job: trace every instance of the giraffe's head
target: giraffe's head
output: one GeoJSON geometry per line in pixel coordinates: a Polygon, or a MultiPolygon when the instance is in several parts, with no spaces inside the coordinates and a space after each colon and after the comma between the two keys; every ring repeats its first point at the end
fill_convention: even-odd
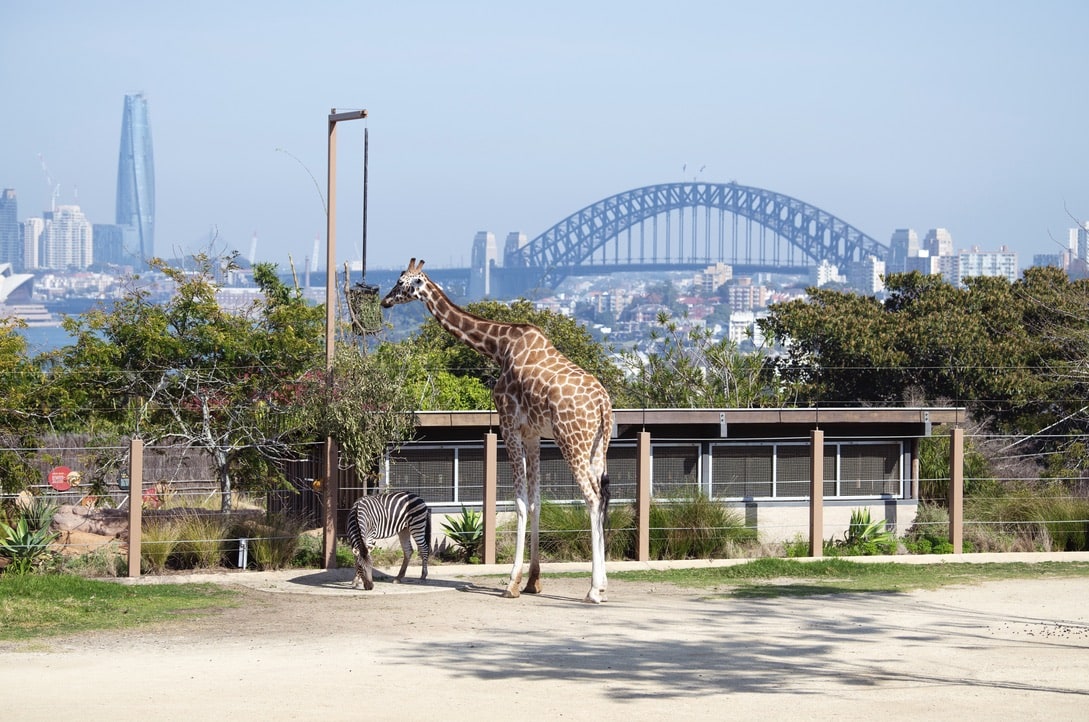
{"type": "Polygon", "coordinates": [[[381,306],[385,308],[423,298],[423,292],[428,280],[423,271],[424,261],[412,258],[406,270],[402,272],[397,282],[381,302],[381,306]]]}

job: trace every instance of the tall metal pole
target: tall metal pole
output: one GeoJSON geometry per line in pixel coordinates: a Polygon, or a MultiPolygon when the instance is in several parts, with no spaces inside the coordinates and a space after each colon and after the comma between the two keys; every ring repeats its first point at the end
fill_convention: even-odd
{"type": "MultiPolygon", "coordinates": [[[[327,169],[327,233],[326,256],[326,327],[325,341],[327,386],[332,394],[335,351],[336,287],[335,269],[336,261],[336,124],[341,121],[367,118],[367,110],[339,112],[332,108],[328,117],[327,169]]],[[[323,457],[324,475],[322,488],[323,502],[323,550],[324,566],[327,570],[336,568],[336,534],[339,491],[338,468],[338,455],[334,438],[326,437],[323,457]]]]}

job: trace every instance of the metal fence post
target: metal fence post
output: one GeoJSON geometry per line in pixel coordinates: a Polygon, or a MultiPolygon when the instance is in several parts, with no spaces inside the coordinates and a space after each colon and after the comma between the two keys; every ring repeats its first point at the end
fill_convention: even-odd
{"type": "Polygon", "coordinates": [[[811,475],[809,532],[810,536],[810,556],[818,558],[823,556],[823,461],[824,431],[815,428],[811,433],[811,463],[810,467],[811,475]]]}
{"type": "Polygon", "coordinates": [[[129,463],[130,461],[129,476],[130,481],[129,496],[128,532],[129,536],[128,549],[128,577],[140,577],[141,568],[142,516],[143,488],[142,476],[143,466],[143,443],[141,439],[133,437],[130,441],[129,463]]]}

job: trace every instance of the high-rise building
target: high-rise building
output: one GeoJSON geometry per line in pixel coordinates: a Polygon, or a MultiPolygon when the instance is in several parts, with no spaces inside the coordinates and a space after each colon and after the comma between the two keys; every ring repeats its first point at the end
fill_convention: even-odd
{"type": "Polygon", "coordinates": [[[950,232],[944,228],[935,228],[929,230],[926,235],[924,241],[924,246],[931,256],[948,256],[953,255],[954,251],[953,241],[950,232]]]}
{"type": "Polygon", "coordinates": [[[920,247],[917,233],[912,229],[907,228],[903,229],[896,229],[891,236],[889,256],[886,265],[889,273],[900,273],[906,271],[908,263],[907,259],[919,256],[920,247]]]}
{"type": "Polygon", "coordinates": [[[984,252],[978,246],[968,250],[963,250],[956,254],[940,257],[939,262],[940,271],[945,280],[954,285],[963,287],[965,279],[972,277],[987,276],[1003,277],[1013,284],[1019,277],[1017,254],[1004,245],[996,252],[984,252]]]}
{"type": "Polygon", "coordinates": [[[41,268],[41,240],[44,230],[44,222],[42,218],[33,217],[25,220],[22,224],[22,240],[23,248],[24,270],[33,270],[41,268]]]}
{"type": "Polygon", "coordinates": [[[0,263],[10,263],[15,271],[22,271],[24,267],[22,240],[18,219],[16,194],[14,189],[4,189],[0,194],[0,263]]]}
{"type": "Polygon", "coordinates": [[[55,210],[45,214],[44,229],[42,233],[40,267],[59,270],[88,268],[93,263],[93,234],[92,225],[77,205],[58,205],[55,210]]]}
{"type": "Polygon", "coordinates": [[[154,217],[155,195],[152,144],[147,102],[142,93],[125,95],[118,166],[116,205],[116,224],[123,227],[125,252],[144,263],[154,255],[154,217]]]}
{"type": "Polygon", "coordinates": [[[470,300],[479,300],[490,296],[492,292],[491,283],[492,279],[491,272],[498,259],[497,245],[494,233],[486,231],[479,231],[474,238],[472,250],[468,295],[470,300]]]}

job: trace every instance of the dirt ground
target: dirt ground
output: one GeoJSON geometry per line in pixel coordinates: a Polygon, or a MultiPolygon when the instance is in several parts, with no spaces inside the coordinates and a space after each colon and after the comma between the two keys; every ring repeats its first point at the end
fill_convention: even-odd
{"type": "Polygon", "coordinates": [[[221,574],[216,581],[238,585],[243,595],[238,607],[139,629],[0,646],[0,709],[6,720],[104,719],[221,720],[454,720],[515,718],[592,720],[747,719],[968,719],[996,713],[1006,719],[1084,720],[1089,700],[1089,580],[1010,581],[905,594],[844,594],[737,600],[714,592],[611,580],[608,603],[597,607],[581,603],[588,586],[588,564],[582,577],[544,577],[544,594],[503,600],[500,578],[460,575],[459,568],[433,567],[427,585],[378,582],[373,593],[349,589],[351,571],[221,574]]]}

